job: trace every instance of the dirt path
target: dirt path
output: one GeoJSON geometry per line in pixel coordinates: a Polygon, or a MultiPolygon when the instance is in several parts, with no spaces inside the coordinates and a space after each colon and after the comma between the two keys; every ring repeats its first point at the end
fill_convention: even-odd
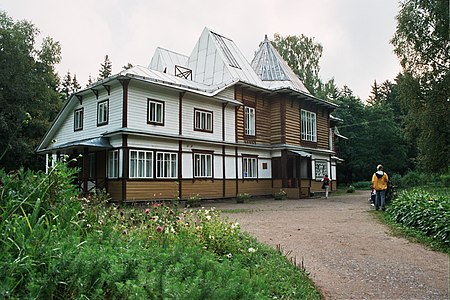
{"type": "Polygon", "coordinates": [[[358,193],[324,198],[279,201],[271,200],[258,200],[243,204],[228,202],[211,203],[205,206],[213,206],[220,210],[237,209],[235,213],[228,212],[224,215],[240,223],[242,230],[250,233],[260,241],[273,246],[279,245],[286,251],[291,251],[298,261],[302,260],[312,279],[322,291],[326,299],[449,299],[449,256],[429,250],[422,246],[391,235],[387,227],[379,223],[370,212],[371,208],[367,203],[368,193],[356,192],[358,193]]]}

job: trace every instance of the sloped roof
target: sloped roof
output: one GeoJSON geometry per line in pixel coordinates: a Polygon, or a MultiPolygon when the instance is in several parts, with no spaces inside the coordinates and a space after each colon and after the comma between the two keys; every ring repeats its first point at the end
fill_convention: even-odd
{"type": "Polygon", "coordinates": [[[173,75],[175,75],[175,65],[182,66],[186,66],[188,61],[189,57],[160,47],[157,47],[148,68],[173,75]]]}
{"type": "Polygon", "coordinates": [[[253,70],[239,49],[232,40],[205,28],[195,46],[189,58],[187,67],[193,71],[193,81],[202,82],[206,84],[214,84],[235,79],[257,86],[262,86],[262,82],[253,70]]]}
{"type": "Polygon", "coordinates": [[[266,87],[270,89],[289,88],[310,94],[310,93],[298,77],[286,63],[278,52],[273,46],[266,35],[264,40],[261,44],[251,63],[252,68],[261,79],[266,87]]]}

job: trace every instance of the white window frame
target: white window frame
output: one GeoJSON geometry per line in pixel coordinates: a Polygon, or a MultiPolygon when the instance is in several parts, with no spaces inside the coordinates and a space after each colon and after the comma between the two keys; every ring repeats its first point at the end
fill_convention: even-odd
{"type": "Polygon", "coordinates": [[[107,168],[108,170],[107,175],[108,173],[108,178],[118,178],[119,168],[119,151],[117,150],[113,150],[108,152],[108,157],[107,168]]]}
{"type": "Polygon", "coordinates": [[[177,178],[178,174],[178,158],[177,153],[167,152],[156,152],[156,178],[160,178],[164,179],[165,178],[169,179],[173,178],[177,178]]]}
{"type": "Polygon", "coordinates": [[[301,139],[305,141],[317,142],[317,122],[316,113],[309,111],[305,110],[301,110],[301,139]]]}
{"type": "Polygon", "coordinates": [[[255,118],[255,108],[246,106],[245,109],[245,135],[250,136],[254,136],[256,135],[255,118]]]}
{"type": "Polygon", "coordinates": [[[213,174],[213,155],[210,153],[194,153],[194,178],[212,178],[213,174]]]}
{"type": "Polygon", "coordinates": [[[74,131],[79,131],[83,130],[83,126],[84,110],[83,108],[79,108],[74,111],[74,131]]]}
{"type": "Polygon", "coordinates": [[[199,109],[194,109],[194,130],[198,131],[213,132],[213,112],[199,109]]]}
{"type": "Polygon", "coordinates": [[[257,158],[255,157],[245,157],[244,155],[243,160],[243,178],[257,178],[257,158]]]}
{"type": "Polygon", "coordinates": [[[164,125],[164,110],[165,102],[152,99],[148,99],[148,110],[147,115],[148,115],[147,119],[147,123],[149,124],[160,125],[164,125]]]}
{"type": "Polygon", "coordinates": [[[97,126],[104,125],[108,124],[109,118],[109,100],[103,100],[105,101],[98,102],[97,109],[97,126]]]}
{"type": "Polygon", "coordinates": [[[153,178],[153,152],[151,151],[134,150],[130,150],[129,163],[129,178],[153,178]]]}

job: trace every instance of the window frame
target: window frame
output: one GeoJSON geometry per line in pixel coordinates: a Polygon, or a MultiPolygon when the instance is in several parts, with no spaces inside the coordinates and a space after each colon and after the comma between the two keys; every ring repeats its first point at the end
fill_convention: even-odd
{"type": "Polygon", "coordinates": [[[165,118],[165,102],[163,101],[158,100],[149,98],[147,98],[147,124],[162,126],[164,126],[165,118]],[[151,118],[150,108],[151,110],[151,105],[153,102],[156,106],[161,106],[161,121],[153,120],[149,119],[151,118]]]}
{"type": "Polygon", "coordinates": [[[178,165],[178,153],[161,151],[157,151],[155,157],[155,178],[160,179],[177,179],[178,177],[179,166],[178,165]],[[165,159],[166,155],[170,155],[170,160],[165,159]],[[163,155],[163,159],[162,162],[159,158],[160,155],[163,155]],[[167,161],[170,165],[168,167],[166,164],[167,161]],[[175,167],[174,171],[173,168],[173,164],[175,167]],[[172,173],[168,175],[167,173],[172,173]],[[169,172],[165,172],[168,171],[169,169],[169,172]]]}
{"type": "Polygon", "coordinates": [[[242,178],[245,179],[257,179],[258,177],[258,158],[257,156],[247,155],[243,155],[242,158],[242,178]],[[253,169],[253,176],[248,176],[248,171],[246,172],[251,166],[251,162],[254,162],[253,169]]]}
{"type": "Polygon", "coordinates": [[[74,110],[74,132],[83,130],[84,118],[84,108],[81,108],[74,110]],[[78,128],[77,126],[78,122],[76,121],[79,120],[81,124],[78,128]],[[81,115],[81,117],[79,118],[77,118],[77,115],[81,115]]]}
{"type": "Polygon", "coordinates": [[[138,150],[130,149],[129,154],[129,178],[134,179],[149,179],[153,178],[153,151],[142,150],[138,150]],[[134,157],[135,162],[132,161],[134,152],[136,154],[135,159],[134,157]],[[144,155],[141,160],[141,154],[144,155]],[[134,167],[136,169],[133,169],[133,165],[134,167]]]}
{"type": "Polygon", "coordinates": [[[214,120],[212,111],[202,109],[194,108],[194,131],[199,131],[204,132],[213,133],[213,122],[214,120]],[[205,122],[206,128],[198,127],[197,126],[197,113],[199,114],[200,120],[200,126],[202,122],[201,121],[203,114],[205,117],[205,122]],[[207,128],[208,122],[208,116],[210,116],[210,128],[207,128]]]}
{"type": "Polygon", "coordinates": [[[105,99],[107,100],[99,101],[97,104],[97,126],[101,126],[106,125],[109,123],[109,99],[105,99]],[[106,105],[106,114],[105,112],[104,120],[100,120],[101,112],[101,111],[105,109],[101,109],[101,105],[102,106],[105,105],[106,105]]]}
{"type": "Polygon", "coordinates": [[[301,140],[309,142],[317,142],[317,114],[314,112],[302,109],[301,110],[301,140]]]}
{"type": "Polygon", "coordinates": [[[114,150],[108,151],[107,158],[107,175],[108,179],[115,179],[119,178],[119,150],[115,149],[117,150],[114,150]],[[111,166],[111,161],[112,161],[112,165],[111,166]],[[111,156],[112,153],[112,157],[111,156]]]}
{"type": "Polygon", "coordinates": [[[193,178],[200,179],[210,179],[214,177],[214,153],[210,151],[195,151],[194,149],[193,154],[193,178]],[[202,157],[203,157],[205,158],[204,162],[206,165],[203,170],[207,172],[202,172],[198,173],[198,170],[202,171],[202,157]],[[197,162],[201,162],[199,166],[197,166],[197,162]],[[209,158],[209,170],[208,167],[208,156],[209,158]]]}
{"type": "Polygon", "coordinates": [[[256,135],[256,111],[255,107],[248,106],[244,106],[244,135],[247,136],[255,137],[256,135]],[[252,112],[252,114],[248,114],[247,111],[252,112]],[[252,116],[251,120],[250,121],[250,116],[252,116]],[[252,126],[250,128],[250,125],[254,125],[252,126]]]}

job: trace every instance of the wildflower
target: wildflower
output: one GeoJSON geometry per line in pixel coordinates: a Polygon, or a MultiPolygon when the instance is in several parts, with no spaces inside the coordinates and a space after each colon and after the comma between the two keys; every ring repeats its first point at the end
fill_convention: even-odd
{"type": "Polygon", "coordinates": [[[146,209],[145,210],[145,214],[149,214],[150,213],[150,209],[148,208],[146,209]]]}
{"type": "Polygon", "coordinates": [[[206,217],[207,220],[210,220],[211,218],[210,214],[209,216],[208,214],[206,217]]]}
{"type": "Polygon", "coordinates": [[[163,231],[163,226],[162,228],[159,224],[156,228],[156,232],[158,232],[159,233],[163,231]]]}
{"type": "Polygon", "coordinates": [[[159,220],[159,216],[154,216],[153,219],[153,221],[157,222],[159,220]]]}
{"type": "Polygon", "coordinates": [[[256,249],[251,247],[249,249],[248,247],[248,252],[251,253],[255,253],[256,251],[256,249]]]}
{"type": "Polygon", "coordinates": [[[230,253],[229,253],[225,256],[229,259],[231,259],[233,255],[230,253]]]}
{"type": "Polygon", "coordinates": [[[127,235],[127,233],[128,233],[126,229],[124,230],[123,230],[122,234],[127,235]]]}

